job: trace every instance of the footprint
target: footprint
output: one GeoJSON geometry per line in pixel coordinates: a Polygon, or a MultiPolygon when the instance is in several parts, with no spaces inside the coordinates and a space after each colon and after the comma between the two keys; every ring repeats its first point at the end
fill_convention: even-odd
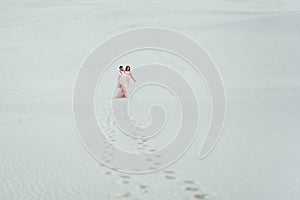
{"type": "Polygon", "coordinates": [[[193,196],[195,199],[208,199],[208,195],[206,194],[197,194],[193,196]]]}
{"type": "Polygon", "coordinates": [[[195,187],[186,187],[186,190],[189,191],[193,191],[194,192],[199,190],[199,188],[195,187]]]}
{"type": "Polygon", "coordinates": [[[128,192],[120,194],[116,194],[116,198],[120,199],[121,198],[127,198],[131,196],[132,195],[128,192]]]}
{"type": "Polygon", "coordinates": [[[118,175],[122,178],[127,179],[131,179],[131,177],[127,175],[118,175]]]}
{"type": "Polygon", "coordinates": [[[166,175],[165,178],[171,180],[173,180],[177,178],[174,176],[166,175]]]}
{"type": "Polygon", "coordinates": [[[174,174],[174,171],[170,170],[164,170],[163,172],[167,174],[174,174]]]}
{"type": "Polygon", "coordinates": [[[151,170],[157,170],[157,168],[155,167],[149,166],[148,169],[151,170]]]}
{"type": "Polygon", "coordinates": [[[141,189],[147,189],[147,185],[139,184],[141,185],[139,185],[141,189]]]}
{"type": "Polygon", "coordinates": [[[129,184],[131,182],[128,180],[123,180],[122,183],[125,184],[129,184]]]}
{"type": "Polygon", "coordinates": [[[194,184],[195,182],[191,180],[187,180],[185,181],[184,182],[184,183],[189,184],[194,184]]]}

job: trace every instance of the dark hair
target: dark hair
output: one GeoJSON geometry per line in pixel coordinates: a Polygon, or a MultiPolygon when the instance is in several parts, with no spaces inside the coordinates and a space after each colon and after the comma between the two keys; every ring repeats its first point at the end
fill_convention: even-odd
{"type": "Polygon", "coordinates": [[[123,68],[123,66],[119,66],[119,69],[123,68]]]}
{"type": "Polygon", "coordinates": [[[130,71],[130,66],[126,66],[125,71],[130,71]]]}

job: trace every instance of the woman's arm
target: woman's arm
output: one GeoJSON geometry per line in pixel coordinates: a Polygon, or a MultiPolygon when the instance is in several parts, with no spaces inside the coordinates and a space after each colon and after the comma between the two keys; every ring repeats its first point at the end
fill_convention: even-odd
{"type": "Polygon", "coordinates": [[[131,72],[130,75],[130,76],[134,82],[136,82],[135,78],[133,76],[131,72]]]}

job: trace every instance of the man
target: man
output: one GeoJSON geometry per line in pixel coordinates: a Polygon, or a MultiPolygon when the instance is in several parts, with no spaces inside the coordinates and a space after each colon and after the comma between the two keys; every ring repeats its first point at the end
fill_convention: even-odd
{"type": "Polygon", "coordinates": [[[123,66],[119,66],[119,69],[120,75],[123,70],[124,72],[124,70],[123,66]]]}
{"type": "Polygon", "coordinates": [[[118,82],[118,86],[120,89],[120,90],[117,96],[115,97],[118,98],[126,98],[127,96],[127,91],[125,83],[125,79],[124,78],[126,75],[124,69],[124,67],[123,66],[119,66],[119,74],[117,82],[118,82]]]}
{"type": "Polygon", "coordinates": [[[118,83],[120,79],[124,73],[124,67],[123,66],[119,66],[119,75],[117,81],[118,79],[118,83]]]}

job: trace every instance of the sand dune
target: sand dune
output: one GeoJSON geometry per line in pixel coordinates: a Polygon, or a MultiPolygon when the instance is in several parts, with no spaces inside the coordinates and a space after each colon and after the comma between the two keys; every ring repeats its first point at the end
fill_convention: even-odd
{"type": "MultiPolygon", "coordinates": [[[[299,66],[300,3],[296,0],[258,1],[162,1],[104,1],[88,0],[61,1],[7,0],[0,3],[0,159],[0,200],[23,199],[211,199],[234,200],[299,199],[300,195],[299,168],[300,160],[296,153],[300,151],[299,124],[300,73],[299,66]],[[114,34],[142,26],[156,26],[174,29],[192,37],[202,45],[216,64],[224,80],[227,94],[227,118],[221,139],[211,155],[204,160],[197,159],[205,127],[201,127],[200,133],[190,150],[175,164],[156,173],[141,175],[126,174],[112,170],[98,162],[89,155],[81,143],[76,131],[72,111],[72,97],[73,87],[80,65],[92,49],[101,42],[114,34]]],[[[172,134],[171,129],[157,141],[133,140],[127,138],[116,129],[113,116],[101,94],[96,103],[98,121],[106,130],[110,141],[132,151],[147,152],[154,150],[165,143],[172,134]]],[[[166,56],[164,62],[173,66],[188,78],[198,92],[202,116],[209,115],[206,93],[202,93],[202,86],[187,66],[172,64],[171,57],[166,56]]],[[[113,152],[108,148],[105,154],[108,161],[113,152]]],[[[145,105],[141,102],[136,110],[142,110],[145,105]]],[[[149,163],[154,166],[157,161],[154,157],[149,163]]],[[[149,104],[153,99],[145,97],[149,104]]],[[[155,94],[154,90],[149,90],[149,94],[155,94]]],[[[145,60],[137,60],[133,62],[140,63],[145,60]]],[[[147,122],[146,118],[140,123],[147,122]]]]}

